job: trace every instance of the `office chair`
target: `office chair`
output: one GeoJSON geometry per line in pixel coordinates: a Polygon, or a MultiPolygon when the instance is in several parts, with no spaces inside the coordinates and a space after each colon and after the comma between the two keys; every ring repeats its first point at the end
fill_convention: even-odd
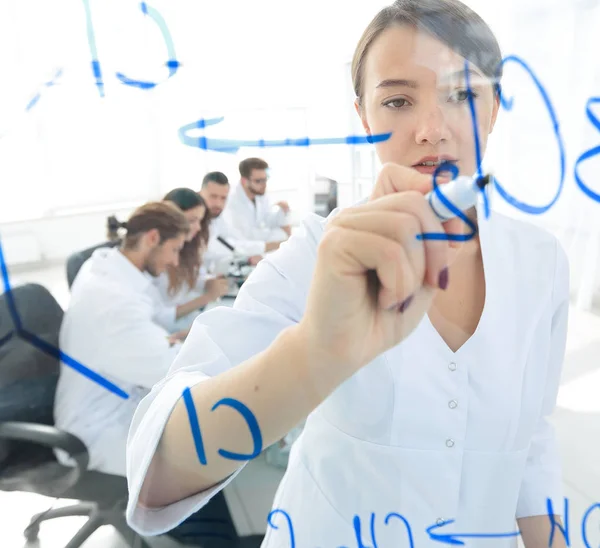
{"type": "Polygon", "coordinates": [[[109,241],[97,245],[72,254],[68,257],[66,265],[67,281],[70,289],[78,273],[82,266],[92,255],[95,250],[102,248],[111,248],[119,246],[121,244],[121,240],[115,240],[109,241]]]}
{"type": "Polygon", "coordinates": [[[58,346],[58,337],[63,311],[51,294],[42,286],[34,283],[14,288],[9,294],[0,295],[0,442],[3,446],[3,455],[0,459],[0,491],[25,491],[51,497],[75,499],[82,502],[67,507],[54,509],[33,516],[29,525],[24,532],[26,539],[31,541],[37,538],[41,521],[69,516],[88,516],[88,520],[64,548],[79,548],[88,537],[102,525],[112,524],[132,548],[149,548],[148,544],[126,525],[124,512],[128,494],[126,478],[87,470],[89,456],[83,442],[76,437],[53,426],[53,400],[59,373],[58,346]],[[62,466],[56,459],[52,449],[61,449],[73,457],[77,466],[62,466]],[[16,308],[21,326],[15,325],[14,312],[16,308]],[[45,344],[47,353],[37,349],[45,344]],[[40,393],[45,395],[40,401],[40,393]]]}

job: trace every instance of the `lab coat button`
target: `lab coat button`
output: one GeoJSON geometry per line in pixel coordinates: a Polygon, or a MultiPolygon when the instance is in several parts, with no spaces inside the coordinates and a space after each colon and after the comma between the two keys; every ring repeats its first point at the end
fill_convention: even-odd
{"type": "Polygon", "coordinates": [[[446,440],[446,446],[449,448],[453,447],[455,443],[453,439],[450,438],[446,440]]]}
{"type": "Polygon", "coordinates": [[[451,371],[455,371],[457,367],[457,366],[455,362],[451,362],[448,366],[449,370],[451,371]]]}
{"type": "Polygon", "coordinates": [[[449,401],[448,405],[450,409],[454,409],[456,408],[458,404],[456,400],[453,400],[449,401]]]}

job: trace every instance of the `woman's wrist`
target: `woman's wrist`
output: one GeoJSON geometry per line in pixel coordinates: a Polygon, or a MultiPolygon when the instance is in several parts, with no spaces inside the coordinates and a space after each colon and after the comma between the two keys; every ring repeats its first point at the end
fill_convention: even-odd
{"type": "Polygon", "coordinates": [[[217,299],[209,293],[204,293],[196,299],[198,307],[196,308],[201,308],[212,302],[217,299]]]}
{"type": "Polygon", "coordinates": [[[315,407],[325,399],[343,382],[353,373],[337,363],[335,359],[324,349],[318,347],[306,328],[304,324],[300,323],[286,329],[279,336],[280,340],[276,344],[282,346],[296,370],[297,380],[306,391],[308,397],[315,402],[315,407]]]}

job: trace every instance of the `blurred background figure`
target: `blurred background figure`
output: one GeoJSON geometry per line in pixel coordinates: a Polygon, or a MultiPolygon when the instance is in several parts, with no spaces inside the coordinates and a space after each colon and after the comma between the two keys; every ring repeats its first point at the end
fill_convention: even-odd
{"type": "Polygon", "coordinates": [[[209,241],[205,258],[210,272],[215,262],[223,258],[233,258],[234,252],[239,255],[248,257],[250,264],[255,265],[259,262],[265,252],[276,249],[280,244],[269,246],[263,241],[247,237],[236,230],[224,214],[230,190],[229,180],[225,174],[217,171],[208,173],[204,176],[199,194],[202,196],[210,214],[209,241]]]}
{"type": "Polygon", "coordinates": [[[182,210],[189,224],[189,230],[182,248],[177,266],[171,266],[154,280],[158,295],[156,320],[166,329],[182,338],[186,335],[197,314],[208,304],[217,300],[229,291],[228,281],[223,277],[209,277],[203,263],[203,256],[208,245],[210,217],[204,199],[191,188],[178,188],[171,191],[163,199],[175,204],[182,210]]]}
{"type": "Polygon", "coordinates": [[[241,161],[239,165],[240,180],[238,185],[233,189],[232,194],[227,203],[225,213],[231,225],[238,233],[267,242],[280,242],[286,240],[291,234],[291,229],[289,216],[290,208],[286,201],[280,201],[272,206],[266,193],[269,176],[269,166],[266,161],[259,158],[248,158],[241,161]]]}
{"type": "MultiPolygon", "coordinates": [[[[84,442],[90,456],[89,469],[125,476],[125,443],[130,424],[138,403],[154,384],[165,376],[180,347],[154,318],[156,304],[152,279],[179,265],[180,254],[190,229],[184,213],[170,202],[151,202],[136,209],[126,223],[126,233],[119,248],[98,248],[81,269],[73,284],[70,304],[65,313],[60,332],[60,350],[64,353],[116,385],[130,396],[124,400],[71,367],[62,362],[55,403],[55,422],[57,427],[76,436],[84,442]]],[[[70,462],[59,450],[56,455],[66,464],[70,462]]]]}

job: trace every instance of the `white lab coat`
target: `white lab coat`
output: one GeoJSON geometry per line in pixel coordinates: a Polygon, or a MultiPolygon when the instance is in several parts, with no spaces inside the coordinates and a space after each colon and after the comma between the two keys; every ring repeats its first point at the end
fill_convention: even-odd
{"type": "Polygon", "coordinates": [[[220,216],[211,220],[209,228],[209,240],[207,249],[203,256],[203,261],[207,268],[208,272],[213,273],[217,262],[224,259],[233,259],[234,253],[218,241],[219,236],[226,240],[233,247],[238,255],[247,257],[257,255],[264,255],[266,250],[266,242],[262,240],[253,239],[239,232],[232,226],[224,212],[220,216]]]}
{"type": "Polygon", "coordinates": [[[249,238],[269,242],[286,240],[289,236],[280,228],[290,224],[289,215],[279,208],[273,209],[267,195],[255,196],[254,203],[246,194],[240,182],[232,191],[227,203],[224,214],[231,225],[239,234],[243,234],[249,238]]]}
{"type": "MultiPolygon", "coordinates": [[[[439,520],[456,520],[433,533],[508,533],[516,530],[515,518],[546,514],[546,499],[551,497],[556,514],[563,509],[561,470],[553,429],[547,420],[555,405],[565,347],[569,298],[567,257],[555,238],[536,227],[493,213],[490,219],[483,218],[480,203],[478,212],[486,285],[485,306],[476,332],[456,353],[450,350],[426,316],[408,338],[376,359],[345,382],[307,418],[304,430],[292,449],[289,465],[275,498],[272,508],[285,510],[292,519],[297,547],[357,546],[354,517],[360,518],[363,544],[374,547],[370,531],[372,514],[378,548],[409,546],[404,525],[396,515],[385,521],[390,512],[401,514],[409,523],[416,547],[439,546],[425,531],[439,520]]],[[[155,386],[136,411],[128,442],[129,524],[142,534],[157,534],[170,529],[197,510],[234,478],[235,474],[213,488],[163,508],[147,510],[137,504],[141,485],[170,413],[184,390],[237,365],[267,348],[282,330],[300,321],[304,311],[325,220],[313,216],[306,220],[304,235],[294,236],[275,253],[261,262],[241,290],[233,309],[218,308],[200,316],[167,378],[155,386]]],[[[278,529],[269,526],[263,546],[270,548],[291,546],[285,517],[280,513],[271,520],[278,529]]],[[[467,539],[468,546],[516,547],[515,538],[467,539]]],[[[153,481],[168,482],[167,476],[153,481]]]]}
{"type": "Polygon", "coordinates": [[[156,277],[151,279],[153,285],[155,289],[155,309],[154,320],[160,325],[172,333],[189,328],[199,313],[198,310],[176,320],[176,311],[177,307],[190,301],[200,296],[204,293],[205,281],[207,275],[206,268],[202,264],[196,285],[192,289],[184,282],[181,288],[176,293],[172,294],[169,291],[169,277],[166,272],[156,277]]]}
{"type": "MultiPolygon", "coordinates": [[[[154,302],[151,292],[151,281],[118,250],[104,248],[95,251],[91,258],[84,264],[73,285],[70,304],[65,314],[60,333],[60,350],[113,383],[129,395],[128,399],[122,398],[62,363],[55,401],[55,416],[56,426],[79,437],[88,449],[90,457],[89,469],[125,476],[125,451],[127,434],[136,407],[152,386],[164,377],[180,348],[179,344],[169,347],[167,331],[152,321],[154,302]]],[[[62,452],[58,452],[59,459],[66,464],[70,463],[62,452]]]]}

